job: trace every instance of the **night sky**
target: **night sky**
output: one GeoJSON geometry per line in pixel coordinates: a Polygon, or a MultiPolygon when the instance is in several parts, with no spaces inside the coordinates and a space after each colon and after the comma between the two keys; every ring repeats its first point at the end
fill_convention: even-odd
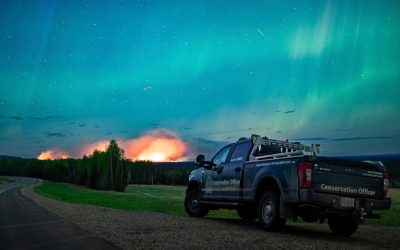
{"type": "Polygon", "coordinates": [[[31,1],[1,0],[0,5],[0,155],[35,157],[42,151],[51,148],[59,148],[78,158],[82,145],[112,138],[127,140],[136,138],[151,131],[167,130],[181,138],[191,149],[184,155],[188,158],[200,151],[213,152],[223,143],[256,133],[277,139],[297,140],[307,144],[320,143],[322,152],[329,155],[395,153],[400,151],[400,1],[66,1],[31,1]]]}

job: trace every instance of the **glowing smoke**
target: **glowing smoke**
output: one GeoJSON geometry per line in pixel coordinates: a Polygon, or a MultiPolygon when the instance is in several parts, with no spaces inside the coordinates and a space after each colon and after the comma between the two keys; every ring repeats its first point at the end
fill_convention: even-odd
{"type": "Polygon", "coordinates": [[[125,156],[133,160],[140,160],[163,161],[172,161],[183,160],[185,155],[188,150],[188,146],[178,137],[173,133],[169,131],[165,130],[155,130],[149,132],[142,136],[137,139],[122,141],[121,144],[125,151],[125,156]]]}
{"type": "Polygon", "coordinates": [[[83,155],[91,155],[95,150],[102,151],[106,151],[109,144],[109,141],[107,140],[101,140],[97,142],[84,146],[81,152],[83,157],[83,155]]]}
{"type": "Polygon", "coordinates": [[[41,152],[37,158],[39,160],[47,160],[62,159],[66,159],[70,157],[68,153],[64,152],[63,151],[54,149],[55,150],[48,150],[41,152]]]}
{"type": "MultiPolygon", "coordinates": [[[[136,161],[139,160],[148,160],[157,162],[162,161],[174,161],[185,160],[185,155],[189,152],[189,147],[176,135],[173,132],[165,130],[154,130],[146,133],[137,139],[116,140],[120,147],[124,149],[126,158],[136,161]]],[[[84,145],[81,149],[78,157],[82,157],[84,155],[91,155],[95,150],[106,151],[109,144],[109,140],[100,140],[92,144],[84,145]]],[[[59,150],[49,149],[49,150],[42,152],[37,158],[41,160],[48,159],[64,159],[70,157],[69,154],[59,150]]]]}

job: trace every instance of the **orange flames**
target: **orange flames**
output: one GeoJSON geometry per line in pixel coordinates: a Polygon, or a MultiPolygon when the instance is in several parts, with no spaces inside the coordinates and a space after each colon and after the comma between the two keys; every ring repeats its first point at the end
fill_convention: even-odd
{"type": "Polygon", "coordinates": [[[47,150],[42,152],[41,152],[39,156],[36,158],[39,160],[47,160],[62,159],[66,159],[70,157],[69,154],[60,150],[47,150]]]}
{"type": "MultiPolygon", "coordinates": [[[[138,160],[148,160],[156,162],[165,161],[173,161],[184,160],[185,155],[188,151],[188,145],[172,132],[165,130],[153,130],[136,139],[120,140],[116,142],[125,150],[125,157],[135,161],[138,160]]],[[[86,145],[82,149],[79,157],[92,154],[95,150],[106,151],[109,141],[105,140],[101,140],[92,144],[86,145]]],[[[64,159],[70,157],[69,154],[59,150],[50,149],[41,153],[37,158],[38,160],[51,159],[64,159]]]]}
{"type": "Polygon", "coordinates": [[[95,150],[102,151],[106,151],[109,144],[109,141],[105,140],[101,140],[97,142],[92,144],[88,145],[85,146],[82,151],[82,155],[91,155],[95,150]]]}
{"type": "Polygon", "coordinates": [[[137,139],[130,140],[122,142],[122,145],[125,151],[125,155],[129,158],[133,160],[148,160],[157,162],[162,161],[175,161],[180,160],[184,158],[184,154],[188,151],[188,147],[183,141],[170,131],[162,130],[156,130],[148,133],[144,135],[137,139]]]}

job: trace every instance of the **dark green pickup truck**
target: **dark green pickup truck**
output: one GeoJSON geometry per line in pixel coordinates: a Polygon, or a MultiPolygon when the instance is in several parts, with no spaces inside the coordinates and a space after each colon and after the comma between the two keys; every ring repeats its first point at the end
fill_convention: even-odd
{"type": "Polygon", "coordinates": [[[308,146],[292,142],[273,140],[253,134],[250,139],[243,138],[236,142],[225,146],[209,161],[204,160],[204,155],[199,155],[196,160],[197,168],[190,175],[185,201],[186,212],[192,217],[201,217],[206,215],[210,209],[228,208],[237,210],[240,217],[246,220],[259,220],[260,225],[267,230],[274,230],[283,226],[288,218],[295,220],[300,217],[307,222],[323,221],[327,219],[332,232],[339,235],[348,236],[352,235],[366,218],[380,218],[372,211],[377,210],[390,209],[391,199],[386,197],[388,188],[388,176],[382,163],[369,161],[361,162],[329,157],[318,157],[319,145],[308,146]]]}

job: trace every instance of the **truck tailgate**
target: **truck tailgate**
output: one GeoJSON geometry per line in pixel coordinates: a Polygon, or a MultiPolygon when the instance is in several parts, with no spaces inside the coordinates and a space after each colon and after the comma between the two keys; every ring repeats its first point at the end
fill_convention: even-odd
{"type": "Polygon", "coordinates": [[[313,188],[316,192],[325,193],[331,193],[356,197],[360,197],[382,199],[384,196],[383,185],[384,171],[383,167],[377,166],[369,163],[353,161],[339,158],[319,157],[313,160],[313,174],[312,176],[313,188]]]}

